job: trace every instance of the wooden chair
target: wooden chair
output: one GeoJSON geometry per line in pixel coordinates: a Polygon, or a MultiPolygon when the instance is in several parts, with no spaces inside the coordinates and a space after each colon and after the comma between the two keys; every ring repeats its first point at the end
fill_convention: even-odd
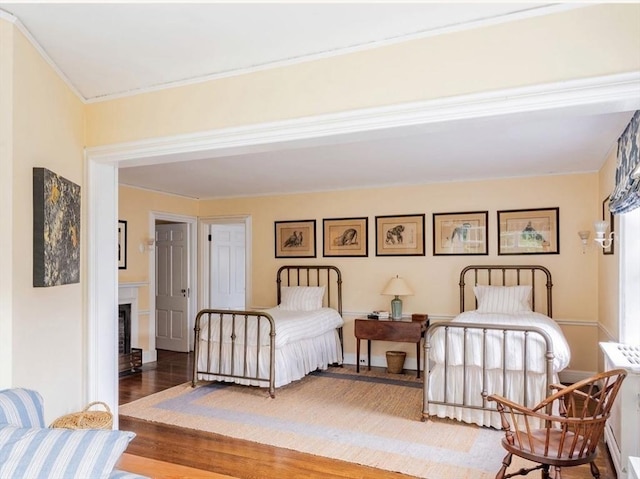
{"type": "Polygon", "coordinates": [[[597,479],[601,476],[594,462],[597,454],[597,447],[601,438],[615,398],[626,375],[625,370],[617,369],[596,375],[567,387],[560,385],[551,385],[550,388],[556,392],[531,409],[522,406],[497,395],[492,395],[487,398],[497,403],[505,436],[502,440],[502,445],[508,452],[495,479],[504,479],[518,475],[525,475],[534,470],[542,469],[542,479],[550,479],[549,470],[552,465],[555,471],[554,479],[561,479],[561,468],[581,465],[589,463],[592,476],[597,479]],[[505,474],[514,454],[539,464],[534,467],[521,469],[509,474],[505,474]],[[552,415],[550,406],[558,399],[559,415],[552,415]]]}

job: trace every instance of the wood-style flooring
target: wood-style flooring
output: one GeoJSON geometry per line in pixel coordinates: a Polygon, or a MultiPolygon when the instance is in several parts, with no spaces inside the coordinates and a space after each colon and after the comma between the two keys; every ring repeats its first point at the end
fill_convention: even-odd
{"type": "MultiPolygon", "coordinates": [[[[398,479],[412,477],[402,474],[389,472],[373,468],[218,435],[149,422],[120,416],[120,429],[134,431],[137,435],[129,446],[118,467],[159,479],[188,478],[223,478],[262,479],[325,478],[398,479]]],[[[192,354],[158,351],[158,361],[144,366],[143,371],[119,378],[119,390],[120,405],[188,381],[193,361],[192,354]]],[[[616,479],[616,475],[605,445],[601,444],[597,463],[602,479],[616,479]]],[[[590,478],[589,467],[586,465],[562,470],[564,479],[575,479],[590,478]]]]}

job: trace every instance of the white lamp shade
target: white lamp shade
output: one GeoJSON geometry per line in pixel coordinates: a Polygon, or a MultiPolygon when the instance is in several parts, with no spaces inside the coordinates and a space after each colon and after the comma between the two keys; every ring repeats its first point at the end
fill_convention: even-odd
{"type": "Polygon", "coordinates": [[[398,276],[396,276],[389,281],[381,293],[381,294],[386,295],[402,296],[413,295],[413,291],[411,289],[404,280],[398,276]]]}

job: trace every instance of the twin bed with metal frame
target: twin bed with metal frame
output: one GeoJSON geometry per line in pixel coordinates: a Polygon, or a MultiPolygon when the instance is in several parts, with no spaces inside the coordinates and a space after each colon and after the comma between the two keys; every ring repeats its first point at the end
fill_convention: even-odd
{"type": "Polygon", "coordinates": [[[198,380],[213,381],[223,381],[268,388],[271,397],[275,397],[275,389],[296,380],[317,369],[326,369],[329,365],[342,363],[343,354],[342,315],[342,278],[340,270],[334,266],[322,265],[296,265],[279,267],[276,278],[277,288],[277,307],[261,311],[246,311],[211,309],[200,310],[195,319],[195,357],[191,385],[196,386],[198,380]]]}
{"type": "Polygon", "coordinates": [[[518,403],[533,406],[549,395],[548,385],[558,382],[557,373],[568,365],[570,357],[569,347],[558,325],[552,319],[552,275],[546,267],[534,265],[472,265],[464,268],[460,274],[460,314],[450,321],[439,322],[431,325],[425,334],[423,420],[433,416],[453,419],[482,426],[501,428],[501,421],[494,404],[487,401],[489,394],[499,394],[518,403]]]}

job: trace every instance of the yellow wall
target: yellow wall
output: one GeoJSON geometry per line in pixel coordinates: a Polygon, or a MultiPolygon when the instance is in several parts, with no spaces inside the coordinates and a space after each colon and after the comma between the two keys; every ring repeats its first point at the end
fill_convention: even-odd
{"type": "MultiPolygon", "coordinates": [[[[84,106],[18,30],[1,20],[2,27],[3,53],[2,67],[9,65],[12,76],[11,102],[7,106],[12,114],[9,125],[11,148],[10,156],[2,158],[3,170],[11,173],[11,206],[9,236],[9,249],[12,253],[12,264],[8,269],[10,279],[9,316],[3,316],[2,322],[11,321],[11,358],[8,366],[3,364],[3,385],[30,387],[39,390],[46,399],[47,419],[80,408],[84,398],[86,320],[83,310],[83,284],[85,273],[85,254],[81,255],[81,283],[47,288],[33,288],[32,283],[33,208],[32,193],[32,167],[45,167],[78,184],[83,186],[84,106]],[[3,42],[11,38],[12,46],[6,49],[3,42]]],[[[86,226],[84,217],[80,236],[83,241],[86,226]]],[[[8,310],[3,296],[3,314],[8,310]]]]}
{"type": "MultiPolygon", "coordinates": [[[[616,242],[613,255],[605,255],[599,252],[598,257],[598,291],[599,303],[598,314],[601,327],[599,334],[599,341],[617,341],[619,337],[619,296],[620,292],[619,283],[619,265],[620,245],[616,242]]],[[[617,149],[613,148],[599,174],[599,198],[601,202],[612,192],[615,184],[615,174],[617,163],[617,149]]],[[[618,228],[619,216],[614,216],[614,230],[618,228]]],[[[603,357],[600,353],[599,367],[603,370],[603,357]]],[[[601,211],[597,217],[601,217],[601,211]]]]}
{"type": "Polygon", "coordinates": [[[640,57],[637,53],[638,32],[640,28],[640,4],[610,4],[589,6],[560,13],[406,42],[381,48],[201,83],[92,104],[87,107],[88,124],[87,145],[93,146],[242,125],[414,101],[442,98],[477,92],[606,75],[640,70],[640,57]]]}

